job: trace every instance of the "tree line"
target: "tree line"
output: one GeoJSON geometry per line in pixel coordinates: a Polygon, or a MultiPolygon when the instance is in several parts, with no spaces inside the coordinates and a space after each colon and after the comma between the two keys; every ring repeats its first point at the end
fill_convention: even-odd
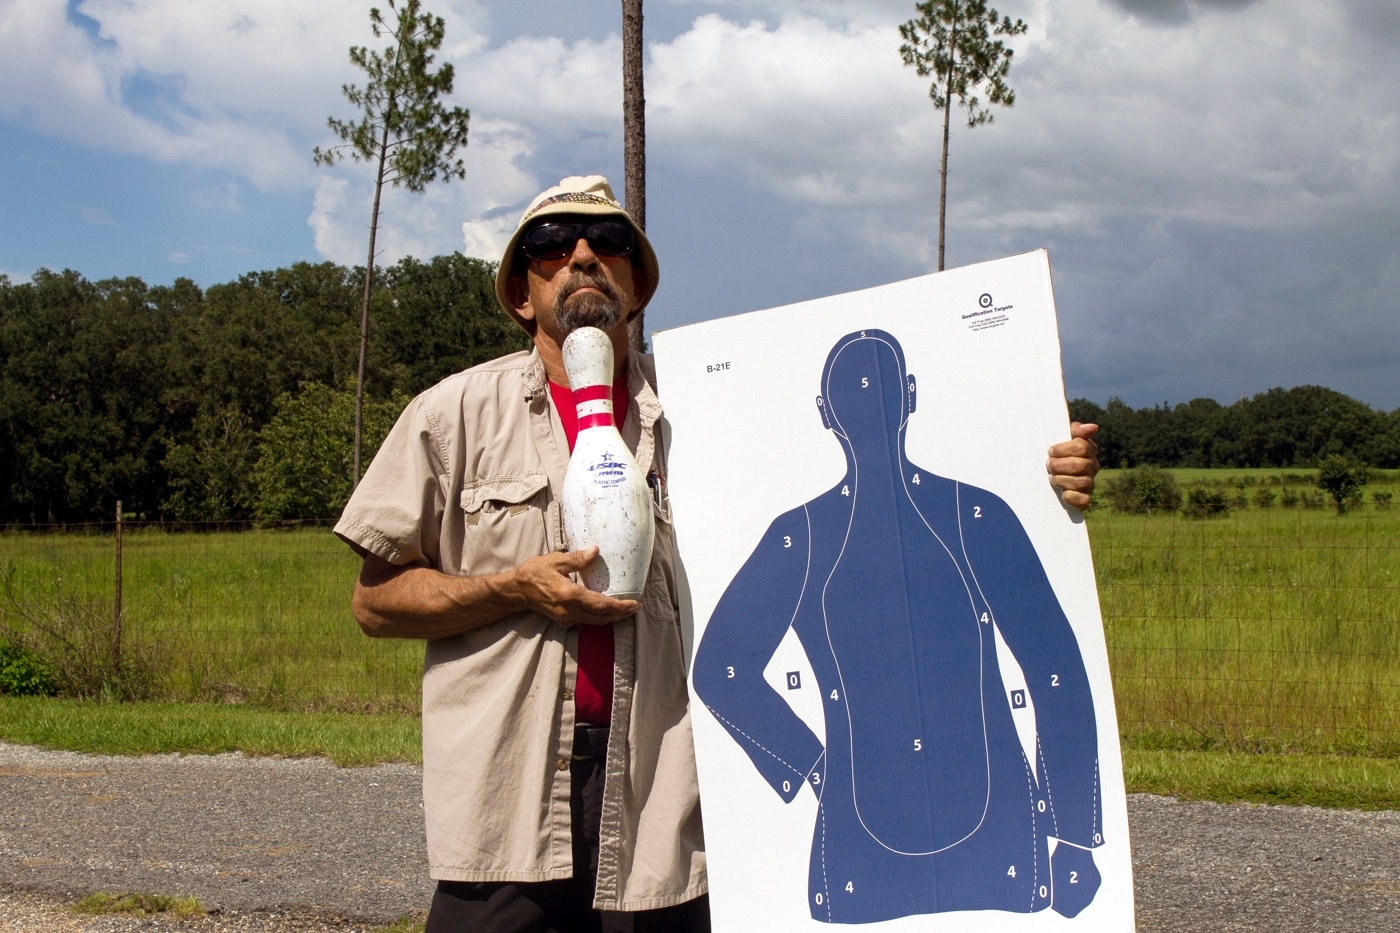
{"type": "Polygon", "coordinates": [[[1377,468],[1400,468],[1400,408],[1387,414],[1331,389],[1309,385],[1286,389],[1277,388],[1225,405],[1204,397],[1171,406],[1165,403],[1135,410],[1115,396],[1104,407],[1082,398],[1069,402],[1072,419],[1099,424],[1100,461],[1108,468],[1132,468],[1142,466],[1190,468],[1316,468],[1325,457],[1336,455],[1377,468]]]}
{"type": "MultiPolygon", "coordinates": [[[[119,499],[128,515],[143,520],[224,521],[334,517],[350,492],[362,270],[326,263],[299,263],[202,289],[187,279],[150,287],[137,277],[89,281],[77,272],[40,270],[26,284],[0,279],[0,525],[110,521],[119,499]]],[[[1314,467],[1330,453],[1382,468],[1400,468],[1400,410],[1387,414],[1325,387],[1271,390],[1226,406],[1209,399],[1135,409],[1114,397],[1103,407],[1082,398],[1069,403],[1073,418],[1100,423],[1100,457],[1106,467],[1314,467]]],[[[371,455],[410,396],[455,371],[529,345],[525,334],[496,307],[493,286],[494,265],[453,253],[424,262],[410,258],[378,271],[366,370],[365,447],[371,455]]]]}
{"type": "MultiPolygon", "coordinates": [[[[362,269],[304,262],[203,289],[188,279],[153,287],[134,277],[90,281],[75,271],[41,270],[21,285],[0,278],[0,524],[110,521],[118,500],[137,519],[210,521],[327,517],[336,514],[350,491],[362,269]]],[[[528,345],[526,335],[496,307],[492,264],[453,254],[423,262],[409,258],[375,272],[374,322],[365,379],[367,451],[375,449],[409,397],[447,374],[528,345]]]]}

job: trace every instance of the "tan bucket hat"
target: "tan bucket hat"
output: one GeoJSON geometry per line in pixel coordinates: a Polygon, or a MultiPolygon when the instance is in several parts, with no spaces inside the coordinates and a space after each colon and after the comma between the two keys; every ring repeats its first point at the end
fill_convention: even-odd
{"type": "Polygon", "coordinates": [[[635,317],[649,302],[659,284],[659,265],[654,251],[645,234],[619,203],[605,177],[598,175],[568,177],[535,197],[522,215],[515,231],[507,245],[498,268],[495,285],[498,302],[504,311],[524,327],[526,323],[519,318],[509,300],[506,284],[511,276],[521,238],[528,225],[542,217],[557,215],[602,216],[616,215],[632,226],[637,238],[636,253],[647,276],[647,287],[640,295],[640,303],[630,316],[635,317]]]}

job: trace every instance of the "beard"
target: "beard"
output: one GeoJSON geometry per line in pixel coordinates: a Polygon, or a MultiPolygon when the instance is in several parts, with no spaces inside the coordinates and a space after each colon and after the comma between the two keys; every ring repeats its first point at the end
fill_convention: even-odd
{"type": "Polygon", "coordinates": [[[603,277],[577,273],[557,292],[553,310],[556,323],[565,335],[581,327],[595,327],[608,332],[622,319],[622,306],[616,289],[603,277]],[[600,292],[576,293],[584,287],[596,288],[600,292]]]}

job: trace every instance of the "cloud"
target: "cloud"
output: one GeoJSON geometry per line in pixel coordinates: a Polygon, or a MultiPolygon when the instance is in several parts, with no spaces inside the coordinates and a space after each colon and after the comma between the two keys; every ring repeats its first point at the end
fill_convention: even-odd
{"type": "MultiPolygon", "coordinates": [[[[969,130],[955,122],[950,165],[949,246],[952,265],[1049,245],[1056,268],[1070,381],[1102,399],[1132,386],[1138,404],[1198,394],[1237,395],[1304,380],[1350,388],[1363,398],[1396,397],[1382,386],[1381,366],[1400,342],[1400,319],[1387,292],[1400,259],[1400,87],[1374,77],[1388,72],[1400,35],[1400,14],[1382,2],[1342,8],[1296,0],[1139,5],[1125,18],[1122,4],[1000,4],[1033,27],[1017,46],[1011,77],[1019,102],[988,127],[969,130]]],[[[825,277],[824,291],[927,271],[936,245],[938,120],[916,78],[897,63],[893,17],[882,26],[806,15],[771,16],[778,3],[745,5],[767,18],[743,23],[708,14],[669,42],[653,46],[648,88],[655,148],[707,178],[728,174],[792,204],[791,240],[800,259],[786,273],[825,277]]]]}
{"type": "MultiPolygon", "coordinates": [[[[324,137],[326,116],[351,112],[338,86],[362,78],[349,63],[346,50],[353,44],[376,46],[365,11],[334,0],[214,0],[194,4],[179,0],[81,0],[70,18],[64,0],[27,0],[0,8],[0,78],[8,89],[0,105],[0,118],[18,120],[36,133],[72,140],[88,147],[231,172],[263,190],[307,187],[314,172],[309,149],[324,137]]],[[[463,22],[452,21],[452,33],[459,53],[481,40],[463,22]]]]}
{"type": "Polygon", "coordinates": [[[901,70],[893,26],[842,27],[807,15],[791,15],[774,28],[756,21],[740,24],[708,14],[697,19],[689,31],[668,44],[653,46],[648,84],[649,138],[671,158],[694,165],[729,164],[757,185],[796,202],[819,206],[859,203],[890,204],[906,194],[908,173],[886,169],[907,167],[920,155],[916,140],[928,117],[916,84],[901,70]]]}
{"type": "Polygon", "coordinates": [[[908,0],[803,0],[799,3],[792,0],[725,0],[719,3],[708,0],[670,0],[671,5],[679,9],[696,11],[695,16],[713,13],[741,22],[760,20],[774,24],[795,13],[839,25],[855,27],[884,26],[915,16],[914,4],[908,0]]]}
{"type": "Polygon", "coordinates": [[[99,208],[80,206],[73,207],[86,223],[103,226],[120,226],[107,210],[99,208]]]}
{"type": "MultiPolygon", "coordinates": [[[[1391,0],[1105,0],[1083,3],[1001,0],[998,10],[1032,27],[1013,42],[1016,106],[975,131],[954,122],[949,179],[948,263],[966,263],[1044,246],[1052,251],[1070,384],[1098,399],[1118,393],[1136,405],[1203,394],[1236,395],[1294,381],[1391,385],[1400,320],[1394,309],[1400,252],[1400,84],[1385,79],[1400,49],[1400,7],[1391,0]]],[[[656,314],[691,320],[727,309],[813,297],[930,271],[936,255],[940,114],[930,106],[926,83],[899,62],[897,24],[915,13],[909,0],[660,0],[648,8],[647,89],[653,238],[698,271],[691,276],[670,264],[656,314]],[[704,235],[729,223],[728,250],[704,235]]],[[[311,201],[304,215],[321,257],[362,265],[366,248],[371,183],[365,165],[312,166],[310,148],[332,141],[325,118],[354,116],[338,86],[363,80],[345,56],[350,44],[374,45],[365,10],[332,0],[79,0],[28,0],[0,5],[0,122],[102,153],[125,154],[171,166],[169,198],[216,218],[246,223],[268,190],[311,201]]],[[[466,181],[386,194],[379,261],[460,250],[494,260],[530,195],[568,173],[601,171],[621,186],[620,46],[616,10],[598,17],[562,0],[524,7],[457,0],[441,5],[460,102],[473,112],[466,181]]],[[[107,203],[85,192],[53,203],[107,203]]],[[[110,207],[135,231],[132,207],[110,207]]],[[[209,224],[210,237],[244,241],[209,224]]]]}
{"type": "MultiPolygon", "coordinates": [[[[520,208],[539,188],[534,176],[518,164],[533,151],[534,141],[528,130],[509,122],[473,119],[468,148],[460,153],[467,173],[465,180],[429,186],[421,195],[386,186],[376,247],[377,262],[391,264],[406,256],[428,257],[454,251],[496,262],[518,218],[520,208]]],[[[316,251],[324,258],[347,265],[363,265],[367,254],[369,218],[373,195],[370,165],[349,163],[318,179],[308,223],[313,232],[316,251]]]]}
{"type": "Polygon", "coordinates": [[[1146,21],[1172,25],[1178,25],[1186,23],[1201,12],[1212,10],[1235,10],[1254,4],[1260,0],[1108,0],[1115,6],[1146,21]]]}

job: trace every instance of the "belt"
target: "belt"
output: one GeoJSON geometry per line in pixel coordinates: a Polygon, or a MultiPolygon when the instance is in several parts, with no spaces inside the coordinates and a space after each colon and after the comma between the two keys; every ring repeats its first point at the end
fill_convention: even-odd
{"type": "Polygon", "coordinates": [[[572,759],[577,761],[601,759],[606,757],[609,733],[609,727],[605,725],[591,724],[579,724],[575,726],[572,759]]]}

